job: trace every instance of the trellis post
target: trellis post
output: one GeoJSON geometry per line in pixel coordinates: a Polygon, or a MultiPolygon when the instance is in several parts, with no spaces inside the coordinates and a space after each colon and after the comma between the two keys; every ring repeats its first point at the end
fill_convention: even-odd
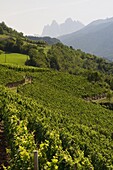
{"type": "Polygon", "coordinates": [[[38,151],[36,149],[34,152],[34,170],[39,170],[38,163],[38,151]]]}
{"type": "Polygon", "coordinates": [[[74,170],[77,170],[77,163],[75,163],[74,166],[74,170]]]}

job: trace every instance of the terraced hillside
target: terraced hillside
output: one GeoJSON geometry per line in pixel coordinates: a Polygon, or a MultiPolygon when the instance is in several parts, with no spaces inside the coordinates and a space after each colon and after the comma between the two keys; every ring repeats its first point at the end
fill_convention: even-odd
{"type": "Polygon", "coordinates": [[[39,165],[40,169],[62,169],[71,170],[76,163],[77,169],[90,169],[90,168],[98,170],[112,168],[112,148],[113,144],[112,137],[112,132],[113,124],[112,126],[113,111],[104,108],[98,104],[88,102],[83,99],[83,96],[89,95],[89,96],[106,93],[107,87],[99,83],[92,83],[87,80],[87,77],[69,74],[56,71],[39,69],[34,72],[27,68],[22,70],[16,67],[10,67],[6,65],[1,66],[0,72],[2,73],[0,79],[0,80],[4,86],[8,81],[12,82],[20,79],[26,75],[32,76],[33,80],[31,84],[27,84],[23,86],[18,86],[18,94],[8,89],[6,90],[2,85],[0,88],[0,94],[1,102],[0,107],[2,112],[2,116],[5,123],[5,127],[11,150],[11,158],[10,165],[11,169],[17,169],[22,167],[26,170],[29,166],[33,170],[33,154],[31,154],[35,148],[39,150],[39,165]],[[3,81],[4,73],[8,72],[10,78],[6,77],[3,81]],[[19,148],[21,154],[16,157],[19,148]]]}

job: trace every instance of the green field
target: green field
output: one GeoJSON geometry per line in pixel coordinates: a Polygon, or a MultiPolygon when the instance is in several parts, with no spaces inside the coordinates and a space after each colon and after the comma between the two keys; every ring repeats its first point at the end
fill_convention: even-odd
{"type": "Polygon", "coordinates": [[[0,57],[0,63],[8,63],[20,65],[25,65],[25,61],[30,57],[27,55],[15,53],[10,53],[8,54],[1,54],[0,57]]]}

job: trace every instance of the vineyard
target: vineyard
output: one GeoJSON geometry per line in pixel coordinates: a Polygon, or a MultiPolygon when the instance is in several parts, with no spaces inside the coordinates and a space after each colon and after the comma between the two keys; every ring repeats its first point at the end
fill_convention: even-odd
{"type": "Polygon", "coordinates": [[[0,170],[34,170],[34,150],[38,152],[38,158],[39,170],[113,170],[113,98],[113,63],[91,54],[87,54],[81,51],[80,49],[74,50],[72,46],[68,47],[59,42],[55,43],[56,39],[49,39],[51,45],[47,44],[44,40],[29,39],[21,33],[6,26],[3,21],[0,25],[1,29],[0,40],[0,143],[0,170]]]}
{"type": "Polygon", "coordinates": [[[0,81],[2,85],[0,87],[0,108],[1,112],[0,117],[4,122],[5,135],[7,133],[8,146],[7,152],[10,156],[9,167],[6,167],[11,170],[16,169],[14,170],[23,169],[21,170],[33,169],[33,151],[38,149],[39,163],[39,170],[73,170],[75,164],[78,170],[88,170],[91,168],[95,170],[109,170],[113,169],[113,123],[112,125],[113,112],[101,106],[101,105],[85,101],[83,96],[95,96],[98,94],[106,93],[108,86],[101,83],[92,83],[87,80],[87,77],[80,75],[71,75],[67,73],[38,68],[28,67],[23,67],[11,65],[4,65],[0,65],[0,81]],[[25,75],[31,76],[33,80],[31,84],[27,84],[18,86],[17,89],[18,94],[4,87],[7,83],[21,80],[25,75]]]}
{"type": "Polygon", "coordinates": [[[83,76],[74,76],[67,73],[57,72],[52,71],[48,72],[43,72],[43,74],[40,72],[34,73],[29,74],[33,77],[33,82],[31,85],[21,86],[18,88],[18,92],[21,94],[26,96],[27,97],[31,97],[36,100],[40,102],[45,106],[56,110],[57,108],[66,112],[72,112],[76,110],[76,104],[75,106],[76,101],[79,98],[83,98],[86,96],[97,96],[95,95],[106,93],[106,89],[107,90],[104,85],[97,83],[93,84],[87,81],[87,78],[83,76]]]}

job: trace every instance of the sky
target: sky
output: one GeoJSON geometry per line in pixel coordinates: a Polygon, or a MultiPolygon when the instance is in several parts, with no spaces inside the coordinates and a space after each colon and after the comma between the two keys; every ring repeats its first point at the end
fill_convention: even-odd
{"type": "Polygon", "coordinates": [[[67,18],[71,18],[74,20],[79,21],[86,25],[95,20],[100,19],[104,19],[108,18],[113,17],[113,0],[0,0],[0,22],[4,21],[8,26],[20,32],[23,32],[25,36],[26,35],[41,35],[44,25],[51,24],[52,20],[56,20],[59,24],[64,22],[67,18]]]}

